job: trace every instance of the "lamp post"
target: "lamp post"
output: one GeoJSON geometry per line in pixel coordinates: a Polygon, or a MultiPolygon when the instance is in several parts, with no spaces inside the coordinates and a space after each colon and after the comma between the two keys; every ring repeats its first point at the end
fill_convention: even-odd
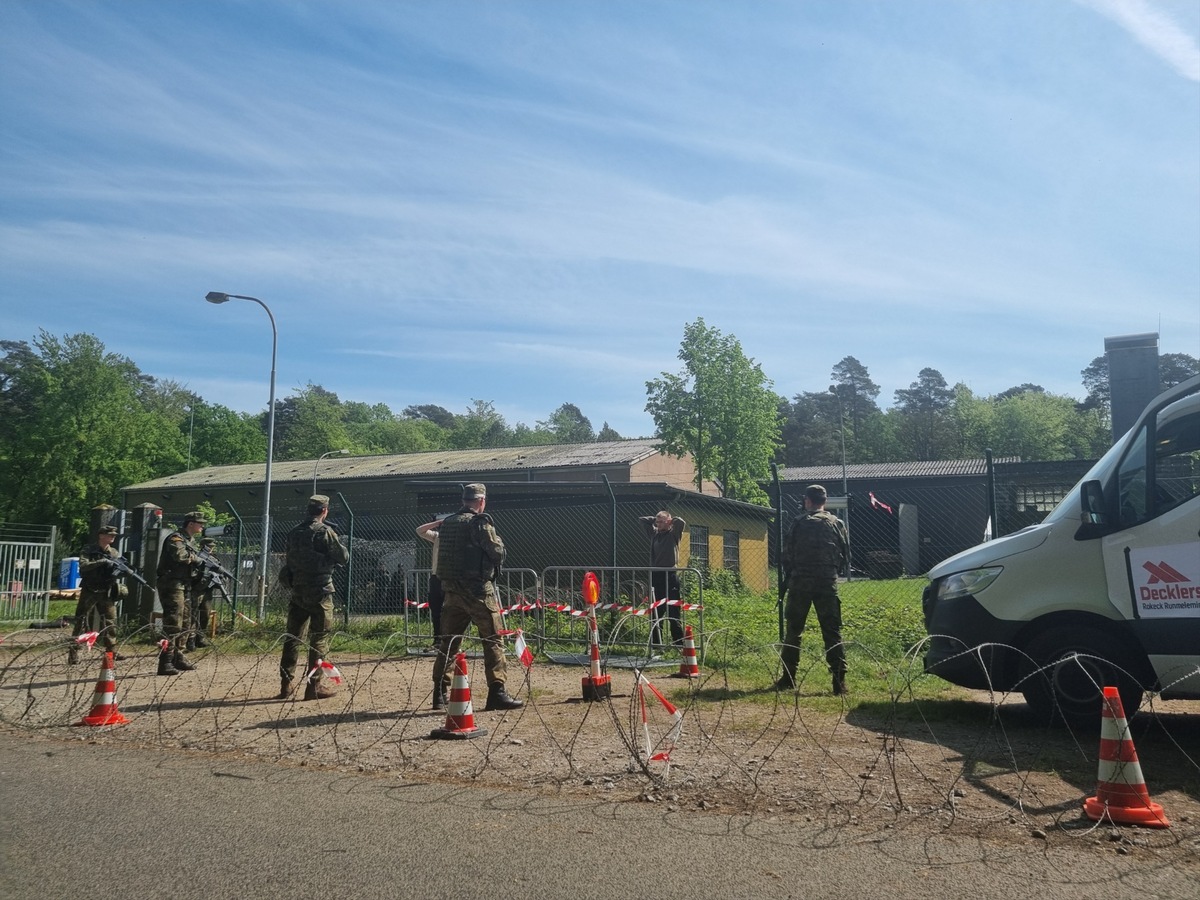
{"type": "Polygon", "coordinates": [[[277,332],[275,320],[268,306],[262,301],[254,297],[216,292],[209,292],[205,298],[209,303],[222,304],[231,299],[242,299],[256,303],[262,307],[269,317],[272,331],[272,348],[268,418],[268,444],[266,462],[263,513],[263,529],[260,568],[260,578],[258,616],[261,621],[265,613],[267,575],[269,566],[271,477],[272,469],[275,406],[275,389],[277,346],[277,332]]]}
{"type": "Polygon", "coordinates": [[[830,385],[829,390],[837,398],[839,411],[839,432],[841,440],[841,457],[843,492],[843,496],[848,496],[848,487],[846,457],[845,438],[845,427],[844,412],[840,393],[835,385],[830,385]]]}
{"type": "Polygon", "coordinates": [[[323,453],[314,463],[313,486],[312,492],[315,496],[317,489],[317,471],[320,461],[331,455],[346,455],[349,453],[348,449],[340,449],[323,453]]]}

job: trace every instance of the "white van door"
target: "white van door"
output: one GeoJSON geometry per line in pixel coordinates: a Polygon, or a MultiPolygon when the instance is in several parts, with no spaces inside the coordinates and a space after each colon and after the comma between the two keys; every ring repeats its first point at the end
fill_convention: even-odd
{"type": "Polygon", "coordinates": [[[1115,484],[1119,498],[1120,529],[1102,539],[1109,600],[1130,623],[1157,676],[1164,696],[1200,696],[1200,404],[1195,396],[1162,410],[1156,418],[1143,422],[1120,463],[1115,484]]]}

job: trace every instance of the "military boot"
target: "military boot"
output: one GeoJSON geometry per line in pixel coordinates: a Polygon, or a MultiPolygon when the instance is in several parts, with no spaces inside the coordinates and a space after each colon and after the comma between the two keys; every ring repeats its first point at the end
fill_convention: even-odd
{"type": "Polygon", "coordinates": [[[73,666],[79,662],[79,645],[73,642],[69,649],[67,664],[73,666]]]}
{"type": "Polygon", "coordinates": [[[432,702],[432,710],[444,710],[448,702],[448,697],[445,688],[439,684],[434,687],[432,702]]]}
{"type": "Polygon", "coordinates": [[[506,692],[506,688],[504,682],[495,682],[490,685],[485,711],[510,710],[524,707],[523,701],[512,697],[506,692]]]}
{"type": "Polygon", "coordinates": [[[796,687],[793,675],[785,670],[779,679],[774,683],[773,687],[778,691],[793,691],[796,687]]]}
{"type": "Polygon", "coordinates": [[[281,685],[279,694],[275,698],[279,700],[286,700],[291,697],[293,690],[292,680],[288,678],[281,678],[281,685]]]}
{"type": "Polygon", "coordinates": [[[307,682],[303,698],[305,701],[330,699],[336,695],[335,691],[327,687],[320,681],[310,681],[307,682]]]}
{"type": "Polygon", "coordinates": [[[175,668],[180,671],[191,671],[197,667],[185,658],[182,652],[177,649],[174,651],[172,660],[175,668]]]}
{"type": "Polygon", "coordinates": [[[834,673],[832,680],[832,693],[835,695],[845,695],[849,693],[848,689],[845,683],[845,674],[834,673]]]}
{"type": "Polygon", "coordinates": [[[173,652],[169,650],[160,652],[157,673],[160,676],[172,676],[180,674],[179,670],[173,665],[173,652]]]}
{"type": "Polygon", "coordinates": [[[194,638],[194,644],[196,649],[202,649],[211,646],[210,641],[205,637],[203,633],[197,633],[194,638]]]}
{"type": "Polygon", "coordinates": [[[188,652],[193,652],[196,648],[196,639],[194,635],[189,635],[186,641],[184,649],[188,652]]]}

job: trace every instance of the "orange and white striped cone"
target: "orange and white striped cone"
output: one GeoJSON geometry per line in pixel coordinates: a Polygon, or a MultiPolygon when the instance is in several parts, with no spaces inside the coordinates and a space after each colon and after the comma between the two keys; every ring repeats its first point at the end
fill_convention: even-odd
{"type": "Polygon", "coordinates": [[[582,688],[583,700],[588,701],[602,700],[611,696],[611,675],[601,673],[601,663],[598,628],[593,605],[588,617],[590,653],[590,673],[582,679],[582,688]]]}
{"type": "Polygon", "coordinates": [[[486,729],[475,725],[469,683],[466,654],[459,651],[455,661],[455,672],[447,705],[447,716],[444,726],[431,731],[431,737],[441,739],[467,739],[486,735],[486,729]]]}
{"type": "Polygon", "coordinates": [[[1170,827],[1162,807],[1150,799],[1133,742],[1130,738],[1121,699],[1117,687],[1104,687],[1098,783],[1096,795],[1086,799],[1083,806],[1085,814],[1095,822],[1107,819],[1116,824],[1128,824],[1149,827],[1170,827]]]}
{"type": "Polygon", "coordinates": [[[108,650],[104,655],[101,672],[94,691],[94,702],[91,711],[75,726],[106,726],[127,724],[128,720],[120,713],[114,698],[115,688],[114,673],[114,653],[108,650]]]}
{"type": "Polygon", "coordinates": [[[699,669],[692,627],[687,625],[684,633],[681,664],[679,670],[670,677],[680,678],[697,678],[701,674],[699,669]]]}

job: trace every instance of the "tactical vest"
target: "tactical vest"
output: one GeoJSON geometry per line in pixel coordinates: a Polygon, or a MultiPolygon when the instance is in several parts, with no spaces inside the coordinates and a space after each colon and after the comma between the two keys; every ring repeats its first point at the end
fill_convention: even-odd
{"type": "Polygon", "coordinates": [[[186,581],[191,578],[191,566],[186,560],[189,553],[186,547],[186,538],[180,532],[174,532],[166,538],[158,565],[156,574],[159,579],[186,581]]]}
{"type": "MultiPolygon", "coordinates": [[[[115,581],[115,570],[110,566],[102,566],[88,571],[81,576],[81,586],[88,591],[105,591],[112,587],[115,581]]],[[[120,555],[111,546],[107,550],[102,548],[97,544],[90,544],[79,553],[81,560],[95,561],[108,558],[116,558],[120,555]]]]}
{"type": "Polygon", "coordinates": [[[473,513],[470,509],[461,511],[445,519],[439,529],[438,568],[436,573],[440,579],[487,580],[492,576],[493,565],[486,555],[478,540],[478,528],[484,523],[476,520],[488,521],[486,515],[473,513]]]}
{"type": "Polygon", "coordinates": [[[794,576],[826,576],[837,573],[843,563],[843,551],[838,519],[832,513],[822,510],[799,518],[794,524],[789,540],[787,561],[790,573],[794,576]]]}
{"type": "Polygon", "coordinates": [[[330,576],[335,568],[335,560],[317,548],[317,538],[323,534],[325,525],[315,518],[299,524],[290,531],[287,539],[286,562],[296,582],[312,582],[322,576],[330,576]]]}

